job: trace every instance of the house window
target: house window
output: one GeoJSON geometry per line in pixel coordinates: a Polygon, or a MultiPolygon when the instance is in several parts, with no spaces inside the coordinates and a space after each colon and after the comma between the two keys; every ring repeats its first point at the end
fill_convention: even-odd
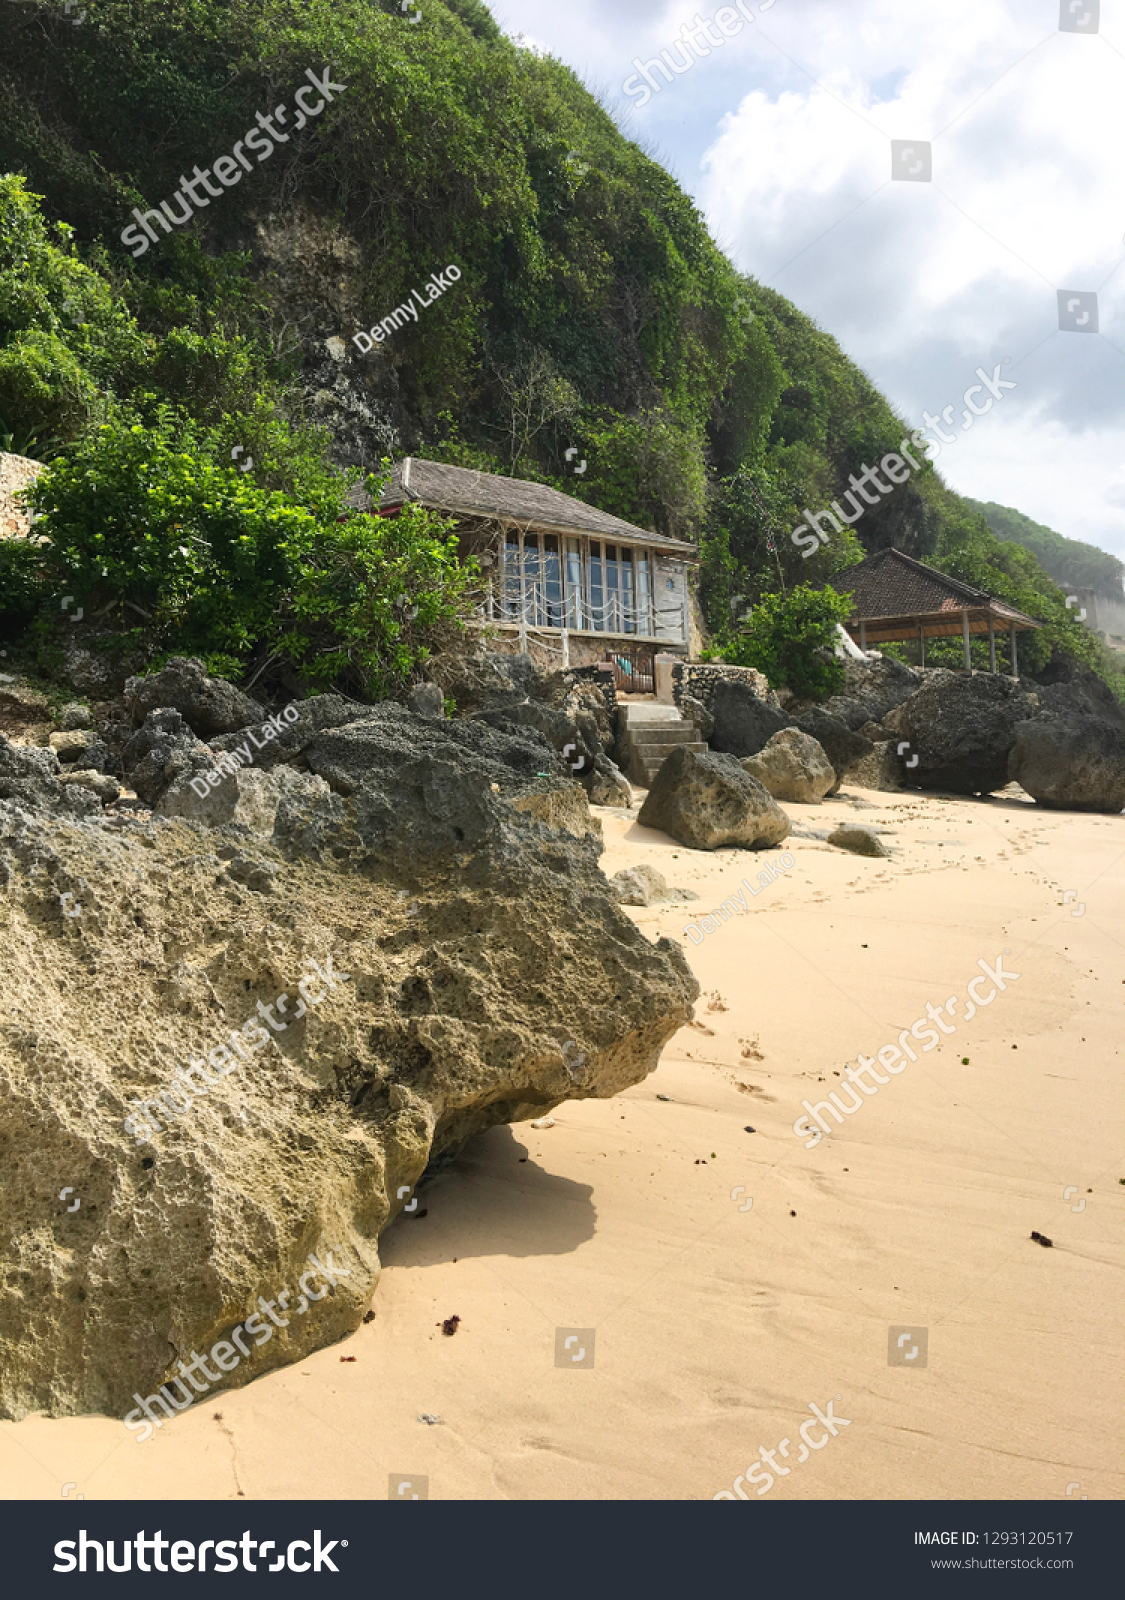
{"type": "MultiPolygon", "coordinates": [[[[504,533],[501,544],[499,586],[501,620],[534,628],[567,629],[675,640],[683,635],[682,610],[677,597],[661,603],[656,551],[605,543],[599,540],[511,530],[504,533]]],[[[674,597],[679,587],[676,578],[666,577],[667,588],[674,597]]]]}
{"type": "Polygon", "coordinates": [[[573,629],[584,629],[587,625],[588,615],[586,606],[581,543],[578,539],[567,539],[566,544],[566,627],[573,629]]]}

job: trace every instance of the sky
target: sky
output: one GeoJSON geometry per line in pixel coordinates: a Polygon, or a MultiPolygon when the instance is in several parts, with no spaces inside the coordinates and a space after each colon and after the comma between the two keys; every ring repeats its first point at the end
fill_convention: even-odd
{"type": "Polygon", "coordinates": [[[780,291],[832,335],[907,419],[925,429],[925,410],[957,438],[943,446],[936,467],[957,492],[1019,508],[1033,519],[1125,557],[1125,0],[740,0],[740,7],[684,0],[490,0],[504,31],[568,63],[628,135],[670,171],[701,209],[716,240],[739,269],[780,291]],[[988,407],[987,391],[969,403],[988,410],[964,431],[965,391],[999,366],[1008,389],[988,407]],[[656,91],[646,89],[637,68],[666,51],[682,72],[648,70],[656,91]],[[678,42],[685,24],[699,44],[697,52],[678,42]]]}

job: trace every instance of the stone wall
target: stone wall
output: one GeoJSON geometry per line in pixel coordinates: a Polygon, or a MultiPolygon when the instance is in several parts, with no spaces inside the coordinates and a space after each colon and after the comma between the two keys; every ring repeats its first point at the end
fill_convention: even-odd
{"type": "Polygon", "coordinates": [[[15,502],[14,495],[33,481],[43,469],[43,464],[22,456],[0,452],[0,538],[23,537],[30,532],[30,514],[15,502]]]}
{"type": "Polygon", "coordinates": [[[679,708],[684,692],[699,700],[710,710],[716,684],[721,680],[742,682],[751,687],[760,699],[776,707],[778,702],[764,675],[756,669],[733,666],[720,663],[691,662],[675,664],[672,669],[674,702],[679,708]]]}

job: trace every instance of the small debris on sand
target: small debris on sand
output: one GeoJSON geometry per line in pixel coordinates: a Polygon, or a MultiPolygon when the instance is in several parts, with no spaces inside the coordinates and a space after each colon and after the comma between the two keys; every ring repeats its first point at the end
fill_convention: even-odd
{"type": "Polygon", "coordinates": [[[706,1009],[709,1011],[720,1012],[725,1012],[728,1008],[720,992],[717,990],[709,992],[707,997],[708,1001],[706,1009]]]}
{"type": "Polygon", "coordinates": [[[375,1319],[376,1314],[374,1310],[368,1310],[361,1321],[365,1324],[369,1323],[375,1319]]]}
{"type": "Polygon", "coordinates": [[[1038,1232],[1033,1230],[1031,1233],[1030,1238],[1038,1243],[1045,1248],[1049,1248],[1053,1247],[1053,1241],[1048,1237],[1043,1235],[1038,1232]]]}
{"type": "Polygon", "coordinates": [[[535,1120],[530,1124],[533,1129],[548,1129],[555,1126],[555,1121],[552,1117],[548,1116],[535,1120]]]}
{"type": "MultiPolygon", "coordinates": [[[[656,1100],[664,1102],[672,1102],[672,1097],[668,1095],[657,1093],[656,1100]]],[[[1120,1181],[1125,1182],[1125,1179],[1120,1181]]]]}
{"type": "Polygon", "coordinates": [[[747,1125],[744,1127],[744,1131],[752,1134],[756,1132],[756,1130],[753,1126],[747,1125]]]}
{"type": "Polygon", "coordinates": [[[442,1418],[436,1414],[423,1413],[418,1415],[418,1420],[426,1425],[433,1426],[442,1424],[442,1418]]]}
{"type": "Polygon", "coordinates": [[[444,1336],[451,1337],[456,1334],[461,1318],[457,1315],[453,1315],[443,1321],[440,1325],[444,1336]]]}
{"type": "Polygon", "coordinates": [[[339,1359],[341,1363],[353,1363],[358,1359],[353,1356],[341,1356],[339,1359]]]}

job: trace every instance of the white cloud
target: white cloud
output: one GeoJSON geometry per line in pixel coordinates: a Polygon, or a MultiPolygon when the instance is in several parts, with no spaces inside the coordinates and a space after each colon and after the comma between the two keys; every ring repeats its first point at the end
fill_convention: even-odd
{"type": "MultiPolygon", "coordinates": [[[[1059,32],[1059,0],[943,0],[941,7],[905,6],[897,0],[779,0],[759,22],[666,87],[642,110],[622,109],[626,132],[660,143],[734,262],[788,296],[836,338],[904,414],[913,419],[959,399],[977,367],[1010,357],[1021,388],[942,456],[940,467],[953,488],[1013,505],[1062,531],[1125,554],[1120,434],[1125,417],[1125,203],[1119,153],[1125,144],[1125,0],[1105,0],[1097,36],[1059,32]],[[1101,336],[1058,331],[1057,290],[1098,290],[1101,336]],[[932,143],[933,182],[891,182],[891,139],[932,143]]],[[[621,84],[635,55],[653,56],[698,14],[693,2],[508,0],[497,10],[535,31],[582,73],[621,84]]]]}

